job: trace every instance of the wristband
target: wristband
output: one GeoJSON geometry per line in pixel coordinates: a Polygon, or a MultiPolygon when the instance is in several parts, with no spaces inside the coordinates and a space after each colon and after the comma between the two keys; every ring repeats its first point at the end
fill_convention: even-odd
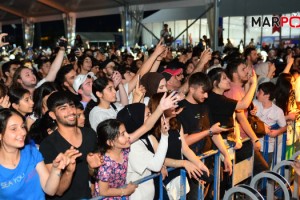
{"type": "Polygon", "coordinates": [[[257,139],[253,142],[255,143],[259,142],[259,139],[257,139]]]}

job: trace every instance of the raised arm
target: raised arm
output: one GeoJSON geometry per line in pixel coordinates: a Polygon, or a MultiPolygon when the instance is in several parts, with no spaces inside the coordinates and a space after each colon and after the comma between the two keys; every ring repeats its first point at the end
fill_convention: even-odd
{"type": "Polygon", "coordinates": [[[49,72],[46,77],[45,76],[46,81],[51,82],[55,80],[57,73],[59,70],[62,64],[65,53],[65,49],[64,47],[60,47],[60,48],[54,60],[51,65],[49,72]]]}
{"type": "Polygon", "coordinates": [[[252,74],[250,79],[249,80],[250,84],[250,88],[248,90],[246,94],[242,99],[243,100],[238,101],[237,105],[236,106],[236,110],[243,110],[248,108],[253,99],[254,94],[256,90],[257,84],[257,77],[254,70],[252,70],[252,74]]]}
{"type": "Polygon", "coordinates": [[[292,66],[294,62],[294,58],[293,58],[292,54],[289,54],[287,57],[287,64],[282,73],[289,73],[292,66]]]}
{"type": "Polygon", "coordinates": [[[178,100],[177,95],[172,95],[175,93],[171,93],[167,98],[165,93],[161,100],[159,105],[156,109],[152,114],[145,122],[141,127],[131,134],[130,135],[130,142],[132,143],[139,139],[142,135],[149,131],[155,124],[158,119],[159,119],[163,112],[165,110],[178,107],[177,102],[178,100]]]}
{"type": "MultiPolygon", "coordinates": [[[[208,50],[204,50],[201,54],[200,58],[194,70],[190,75],[191,75],[197,72],[202,72],[204,69],[205,64],[210,60],[211,60],[211,52],[208,50]]],[[[179,92],[184,93],[182,94],[187,94],[188,90],[188,82],[189,76],[184,83],[179,89],[179,92]]]]}
{"type": "Polygon", "coordinates": [[[7,42],[3,42],[3,38],[9,34],[6,33],[1,33],[0,36],[0,47],[10,44],[7,42]]]}
{"type": "MultiPolygon", "coordinates": [[[[166,47],[163,45],[162,44],[162,39],[157,45],[154,52],[151,55],[143,64],[141,68],[128,84],[128,93],[132,92],[135,87],[138,80],[138,76],[140,75],[140,78],[150,71],[151,69],[151,73],[153,70],[152,70],[154,63],[158,62],[157,61],[157,58],[161,55],[166,51],[166,47]]],[[[155,71],[157,71],[158,65],[155,71]]]]}

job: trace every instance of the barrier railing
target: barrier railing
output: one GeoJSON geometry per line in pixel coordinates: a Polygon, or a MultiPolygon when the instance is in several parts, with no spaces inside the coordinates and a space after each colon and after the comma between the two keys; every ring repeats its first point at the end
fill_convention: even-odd
{"type": "MultiPolygon", "coordinates": [[[[219,192],[220,182],[220,168],[221,164],[220,153],[218,150],[210,150],[197,157],[205,163],[205,159],[209,157],[214,156],[214,173],[213,192],[214,190],[213,200],[219,200],[220,198],[219,192]]],[[[164,199],[163,198],[163,179],[161,173],[156,173],[140,179],[132,183],[135,184],[140,184],[160,176],[159,180],[160,188],[160,197],[159,195],[160,200],[164,199]]],[[[185,200],[186,198],[186,173],[185,169],[181,169],[180,173],[181,175],[180,182],[181,186],[180,193],[180,200],[185,200]]],[[[198,191],[198,199],[204,199],[204,189],[202,184],[199,184],[198,191]]],[[[106,198],[103,196],[99,196],[97,197],[90,199],[92,200],[100,200],[106,198]]],[[[229,147],[228,145],[227,148],[231,148],[236,144],[232,143],[229,143],[229,147]]],[[[167,168],[168,172],[170,172],[174,170],[176,168],[167,168]]],[[[284,134],[283,139],[284,137],[283,141],[286,141],[286,134],[284,134]]],[[[246,139],[241,142],[249,141],[248,140],[250,139],[246,139]]],[[[283,153],[282,152],[282,157],[285,156],[285,153],[283,153]]],[[[126,185],[125,185],[120,188],[122,188],[126,187],[126,185]]],[[[285,148],[282,148],[284,152],[285,152],[285,148]]],[[[126,197],[121,198],[126,200],[126,197]]],[[[274,155],[278,155],[275,152],[274,153],[274,155]]],[[[282,143],[285,144],[285,142],[282,143]]]]}
{"type": "MultiPolygon", "coordinates": [[[[159,185],[160,183],[159,192],[160,197],[159,195],[160,200],[163,200],[163,178],[161,174],[162,173],[156,173],[145,177],[133,182],[133,184],[135,184],[137,185],[158,177],[159,177],[159,185]]],[[[180,192],[180,200],[185,200],[186,198],[186,171],[185,169],[181,169],[180,172],[180,183],[181,187],[180,192]]],[[[198,156],[199,159],[204,160],[209,157],[218,154],[218,150],[210,150],[198,156]]],[[[199,193],[198,194],[198,199],[204,199],[203,190],[204,189],[200,190],[203,192],[199,193]]],[[[92,200],[101,200],[107,197],[103,196],[99,196],[91,199],[92,200]]],[[[176,169],[174,168],[168,168],[167,171],[170,172],[171,172],[176,169]]],[[[218,192],[218,187],[214,185],[214,189],[217,194],[218,192]]],[[[217,169],[219,165],[218,163],[214,163],[217,164],[214,168],[215,168],[214,171],[217,171],[217,169]]],[[[124,188],[128,185],[126,183],[125,185],[120,188],[124,188]]],[[[215,183],[217,180],[215,175],[214,180],[215,183]]],[[[122,200],[125,199],[126,199],[126,197],[122,197],[122,200]]],[[[217,160],[215,157],[215,161],[220,159],[219,158],[219,156],[217,160]]],[[[214,200],[217,200],[217,198],[214,198],[214,200]]]]}

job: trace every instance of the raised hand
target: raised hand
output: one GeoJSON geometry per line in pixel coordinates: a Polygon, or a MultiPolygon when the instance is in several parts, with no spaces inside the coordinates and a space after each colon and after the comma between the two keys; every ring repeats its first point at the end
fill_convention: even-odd
{"type": "Polygon", "coordinates": [[[65,155],[63,153],[59,153],[58,155],[53,162],[52,167],[56,169],[62,170],[65,169],[66,166],[70,163],[70,159],[65,155]]]}
{"type": "Polygon", "coordinates": [[[163,57],[163,55],[161,55],[167,51],[167,47],[163,44],[161,43],[163,43],[163,39],[161,39],[157,45],[153,53],[157,58],[159,56],[163,57]]]}
{"type": "Polygon", "coordinates": [[[139,82],[138,80],[135,88],[133,91],[133,102],[141,102],[144,97],[144,96],[146,92],[146,91],[145,87],[139,84],[139,82]]]}
{"type": "Polygon", "coordinates": [[[9,96],[7,95],[3,96],[5,97],[0,98],[0,106],[2,106],[4,108],[9,108],[11,104],[9,100],[9,96]]]}
{"type": "Polygon", "coordinates": [[[121,76],[120,72],[116,71],[115,70],[112,76],[112,78],[114,85],[115,88],[118,87],[122,80],[122,76],[121,76]]]}
{"type": "Polygon", "coordinates": [[[171,108],[176,108],[178,107],[177,102],[178,104],[179,98],[178,99],[177,95],[173,95],[176,93],[174,92],[172,92],[168,97],[165,96],[167,96],[166,92],[163,96],[160,101],[160,104],[159,104],[162,110],[167,110],[171,108]]]}
{"type": "Polygon", "coordinates": [[[204,50],[201,54],[199,61],[199,63],[205,65],[210,59],[211,61],[212,56],[212,52],[208,49],[206,50],[204,50]]]}
{"type": "Polygon", "coordinates": [[[1,33],[0,36],[0,47],[10,44],[7,42],[3,42],[3,37],[7,36],[9,34],[5,33],[1,33]]]}
{"type": "Polygon", "coordinates": [[[161,118],[161,133],[167,135],[170,128],[169,121],[165,119],[164,113],[161,118]]]}
{"type": "Polygon", "coordinates": [[[251,72],[250,73],[249,82],[252,86],[252,84],[257,85],[257,76],[254,69],[253,68],[251,72]]]}
{"type": "Polygon", "coordinates": [[[66,150],[67,151],[63,154],[68,157],[69,160],[70,158],[70,161],[66,169],[67,172],[72,173],[75,171],[76,165],[76,158],[80,157],[83,154],[81,153],[76,149],[72,146],[71,145],[70,149],[66,150]]]}

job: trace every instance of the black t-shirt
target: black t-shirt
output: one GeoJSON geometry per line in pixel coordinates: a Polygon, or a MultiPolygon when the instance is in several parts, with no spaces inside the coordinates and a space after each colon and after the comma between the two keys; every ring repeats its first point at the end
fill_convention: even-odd
{"type": "MultiPolygon", "coordinates": [[[[180,122],[182,124],[183,128],[185,134],[191,134],[206,130],[210,128],[210,117],[209,110],[208,106],[203,103],[197,104],[192,104],[186,100],[185,99],[179,102],[179,106],[184,108],[182,112],[177,116],[177,118],[180,122]]],[[[204,138],[198,142],[190,146],[191,149],[198,155],[206,151],[211,149],[211,145],[212,143],[210,137],[206,137],[204,138]]]]}
{"type": "MultiPolygon", "coordinates": [[[[182,143],[181,141],[180,134],[179,130],[173,129],[171,129],[167,132],[169,133],[168,142],[169,146],[166,154],[166,158],[170,158],[178,160],[180,160],[182,159],[182,155],[181,151],[182,147],[182,143]]],[[[164,183],[167,184],[176,177],[180,175],[180,168],[178,168],[168,173],[168,176],[164,179],[164,183]]]]}
{"type": "MultiPolygon", "coordinates": [[[[211,92],[208,96],[207,100],[205,102],[208,106],[212,117],[211,119],[212,124],[214,124],[218,122],[220,122],[221,126],[224,126],[231,127],[234,125],[233,120],[233,114],[235,110],[237,103],[237,101],[233,99],[228,98],[223,95],[220,95],[213,92],[211,92]]],[[[230,132],[222,132],[222,134],[221,134],[223,138],[227,138],[227,134],[230,132]]]]}
{"type": "MultiPolygon", "coordinates": [[[[82,154],[82,156],[76,159],[76,167],[75,171],[73,175],[72,181],[70,186],[61,197],[57,196],[52,196],[54,197],[47,196],[47,199],[76,199],[91,198],[91,192],[89,186],[89,181],[88,164],[86,160],[87,154],[96,150],[97,146],[97,138],[96,134],[92,129],[86,128],[81,128],[82,138],[82,144],[77,148],[82,154]]],[[[52,134],[45,138],[41,144],[39,149],[43,156],[45,164],[51,164],[56,157],[59,153],[63,153],[72,146],[71,144],[61,136],[59,132],[56,129],[52,134]]]]}
{"type": "Polygon", "coordinates": [[[237,103],[237,101],[233,99],[228,98],[223,95],[220,95],[213,92],[211,92],[208,96],[207,100],[204,102],[208,105],[210,113],[211,113],[212,117],[212,124],[219,122],[221,123],[221,126],[226,126],[230,127],[233,126],[233,114],[235,110],[237,103]]]}

